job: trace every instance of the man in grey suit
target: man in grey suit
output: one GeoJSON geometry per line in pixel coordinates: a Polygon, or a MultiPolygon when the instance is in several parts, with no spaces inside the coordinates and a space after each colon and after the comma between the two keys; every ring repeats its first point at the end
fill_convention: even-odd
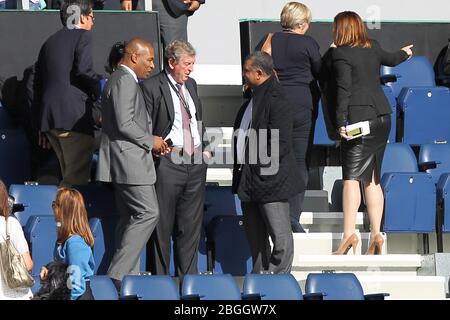
{"type": "Polygon", "coordinates": [[[156,179],[152,153],[164,154],[167,144],[159,137],[152,135],[152,124],[147,112],[141,90],[138,84],[138,78],[146,78],[154,67],[154,50],[151,44],[141,39],[133,39],[126,45],[124,55],[117,70],[113,73],[107,83],[102,96],[102,116],[103,128],[99,153],[98,180],[113,183],[118,210],[120,217],[116,231],[116,249],[108,273],[119,290],[121,281],[124,275],[137,272],[136,267],[141,251],[145,246],[154,229],[159,217],[159,209],[154,186],[156,179]]]}

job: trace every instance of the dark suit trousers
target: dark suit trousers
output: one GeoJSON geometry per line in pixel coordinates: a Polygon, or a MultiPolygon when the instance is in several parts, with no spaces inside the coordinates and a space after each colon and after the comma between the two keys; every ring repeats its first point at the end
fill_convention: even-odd
{"type": "Polygon", "coordinates": [[[172,16],[165,5],[163,0],[153,0],[152,5],[154,11],[158,11],[159,18],[160,24],[160,29],[163,47],[164,48],[174,40],[183,40],[187,41],[187,31],[188,15],[181,15],[180,17],[176,17],[172,16]]]}
{"type": "Polygon", "coordinates": [[[289,273],[291,270],[294,252],[293,245],[293,238],[289,218],[289,206],[288,202],[274,202],[270,203],[248,202],[242,202],[241,205],[243,213],[244,225],[252,256],[253,264],[253,268],[252,273],[259,273],[262,271],[268,271],[276,274],[281,273],[289,273]],[[273,243],[273,249],[271,250],[269,241],[269,235],[273,243]]]}
{"type": "Polygon", "coordinates": [[[155,185],[160,209],[160,219],[155,229],[155,233],[152,237],[152,256],[153,260],[152,273],[157,274],[169,274],[171,247],[171,234],[174,242],[174,256],[176,271],[181,280],[184,274],[197,274],[197,257],[203,218],[206,174],[207,164],[173,164],[170,154],[161,158],[155,162],[157,180],[155,185]]]}

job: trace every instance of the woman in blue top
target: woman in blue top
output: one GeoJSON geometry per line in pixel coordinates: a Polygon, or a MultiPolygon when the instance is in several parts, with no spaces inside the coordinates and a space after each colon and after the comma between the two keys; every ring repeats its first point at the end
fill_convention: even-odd
{"type": "MultiPolygon", "coordinates": [[[[94,273],[94,266],[95,266],[92,249],[94,242],[93,236],[89,227],[88,220],[83,198],[77,190],[69,188],[62,188],[58,190],[56,198],[52,205],[57,225],[57,242],[55,247],[54,256],[55,260],[65,263],[68,267],[67,271],[71,282],[71,300],[94,300],[89,283],[89,279],[94,273]]],[[[41,278],[45,279],[47,271],[44,266],[41,270],[41,278]]]]}

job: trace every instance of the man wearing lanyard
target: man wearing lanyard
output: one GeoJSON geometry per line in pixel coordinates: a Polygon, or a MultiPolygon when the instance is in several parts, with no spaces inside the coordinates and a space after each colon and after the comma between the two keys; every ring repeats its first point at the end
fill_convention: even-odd
{"type": "Polygon", "coordinates": [[[154,135],[163,137],[172,147],[172,152],[166,155],[156,157],[155,164],[157,176],[156,189],[160,210],[160,218],[152,238],[152,274],[169,274],[171,243],[171,235],[174,243],[174,248],[176,271],[181,280],[184,274],[197,274],[197,255],[202,225],[206,175],[207,165],[202,161],[205,157],[210,158],[210,153],[204,149],[208,144],[203,142],[204,128],[201,123],[202,113],[201,103],[197,93],[197,83],[189,76],[193,69],[196,52],[189,42],[176,40],[165,48],[165,70],[153,77],[144,81],[142,86],[147,109],[152,119],[154,135]]]}

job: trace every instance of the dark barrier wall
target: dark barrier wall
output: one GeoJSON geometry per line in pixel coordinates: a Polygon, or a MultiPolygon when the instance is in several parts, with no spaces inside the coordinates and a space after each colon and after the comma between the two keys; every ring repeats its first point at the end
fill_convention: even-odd
{"type": "MultiPolygon", "coordinates": [[[[394,51],[409,44],[414,44],[414,54],[427,56],[432,64],[434,64],[438,55],[444,46],[447,46],[450,35],[450,23],[392,22],[381,22],[381,29],[368,30],[370,37],[379,41],[385,50],[390,51],[394,51]]],[[[262,38],[265,35],[269,32],[281,31],[281,27],[279,22],[269,21],[257,21],[249,20],[240,22],[241,46],[241,56],[242,60],[252,51],[262,38]]],[[[312,22],[307,34],[313,37],[319,43],[322,55],[332,43],[332,22],[312,22]]]]}
{"type": "MultiPolygon", "coordinates": [[[[59,16],[59,11],[0,11],[0,77],[7,79],[15,77],[20,80],[25,69],[36,61],[41,47],[47,38],[62,27],[59,16]]],[[[117,11],[95,11],[95,23],[92,33],[94,41],[93,51],[94,59],[94,69],[101,74],[106,74],[104,67],[111,47],[115,42],[128,40],[137,36],[151,42],[155,48],[155,74],[160,68],[159,32],[157,14],[153,12],[133,11],[129,12],[117,11]]]]}

